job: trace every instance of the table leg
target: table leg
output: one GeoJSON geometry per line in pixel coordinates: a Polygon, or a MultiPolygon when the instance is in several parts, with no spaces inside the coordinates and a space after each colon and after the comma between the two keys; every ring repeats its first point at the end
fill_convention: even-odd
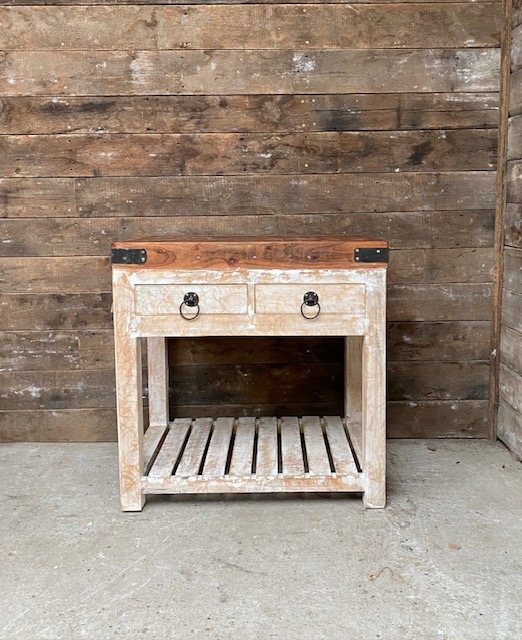
{"type": "Polygon", "coordinates": [[[127,284],[125,276],[114,273],[114,316],[115,338],[115,361],[117,404],[119,467],[121,508],[125,511],[141,511],[145,500],[140,484],[143,467],[143,415],[141,342],[139,338],[131,337],[129,323],[132,306],[132,290],[127,284]]]}
{"type": "Polygon", "coordinates": [[[148,384],[149,420],[149,425],[158,426],[168,426],[169,419],[168,374],[168,360],[166,339],[163,337],[148,337],[147,342],[148,384]]]}
{"type": "Polygon", "coordinates": [[[386,500],[386,484],[385,479],[386,457],[386,377],[385,368],[386,364],[385,345],[385,282],[382,286],[378,287],[368,295],[368,330],[363,340],[362,351],[362,431],[363,453],[363,471],[365,475],[366,485],[363,499],[364,505],[368,508],[384,508],[386,500]]]}

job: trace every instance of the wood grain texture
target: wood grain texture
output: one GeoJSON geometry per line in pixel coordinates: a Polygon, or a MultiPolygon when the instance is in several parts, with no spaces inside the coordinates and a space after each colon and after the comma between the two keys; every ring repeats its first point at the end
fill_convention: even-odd
{"type": "MultiPolygon", "coordinates": [[[[194,235],[217,236],[225,231],[237,237],[243,237],[254,234],[262,237],[295,234],[310,236],[319,235],[327,225],[332,236],[350,234],[361,236],[371,228],[375,237],[386,239],[394,249],[477,248],[489,248],[493,240],[493,212],[489,210],[431,211],[377,213],[328,213],[276,215],[257,215],[234,216],[224,215],[136,217],[70,218],[30,218],[31,234],[27,233],[28,218],[4,218],[0,227],[0,257],[27,257],[108,256],[113,238],[124,241],[149,235],[187,237],[194,235]]],[[[514,245],[521,234],[518,211],[513,212],[509,226],[511,241],[514,245]]]]}
{"type": "Polygon", "coordinates": [[[436,129],[496,129],[498,122],[498,95],[493,92],[480,93],[342,94],[231,95],[215,96],[195,95],[76,97],[42,97],[24,96],[0,98],[0,132],[7,134],[115,133],[119,134],[166,133],[230,133],[234,132],[255,133],[280,133],[311,131],[358,131],[436,129]]]}
{"type": "Polygon", "coordinates": [[[500,218],[497,223],[498,228],[496,246],[499,255],[496,271],[496,301],[494,314],[497,333],[495,366],[495,394],[493,408],[496,413],[497,434],[517,456],[522,457],[522,405],[520,401],[522,390],[522,342],[520,338],[522,327],[522,254],[521,242],[522,218],[520,209],[521,195],[522,122],[521,124],[522,96],[520,67],[522,63],[522,39],[520,2],[506,3],[504,14],[508,24],[504,28],[504,56],[510,63],[506,69],[504,85],[509,85],[509,110],[503,109],[503,124],[506,119],[508,124],[507,139],[501,145],[501,156],[509,160],[501,166],[506,176],[502,194],[503,199],[500,218]]]}
{"type": "MultiPolygon", "coordinates": [[[[331,212],[396,212],[400,201],[402,211],[436,211],[466,209],[493,209],[495,201],[495,177],[493,172],[460,172],[456,172],[323,175],[278,176],[259,175],[243,176],[118,178],[79,178],[70,184],[75,193],[78,213],[81,217],[155,215],[171,216],[174,210],[187,215],[224,214],[247,215],[331,212]]],[[[7,189],[16,185],[6,180],[7,189]]],[[[10,199],[7,193],[5,207],[9,206],[10,199]]]]}
{"type": "Polygon", "coordinates": [[[414,4],[363,4],[355,11],[345,4],[314,4],[304,9],[297,5],[276,4],[268,5],[220,5],[169,7],[165,6],[101,7],[74,6],[64,9],[56,7],[0,8],[0,50],[57,50],[200,49],[353,49],[439,47],[494,47],[499,45],[501,12],[499,4],[491,2],[468,6],[461,4],[432,4],[425,6],[414,4]],[[114,30],[115,22],[122,26],[114,30]]]}
{"type": "MultiPolygon", "coordinates": [[[[392,400],[388,408],[389,435],[485,435],[481,412],[488,400],[476,396],[490,348],[491,282],[498,113],[500,2],[287,2],[209,2],[90,0],[80,2],[0,0],[0,142],[0,218],[0,366],[15,376],[36,371],[35,384],[73,372],[72,387],[86,375],[85,396],[79,386],[67,399],[58,387],[55,401],[72,403],[75,392],[84,408],[36,409],[37,398],[28,398],[33,409],[0,412],[0,437],[10,439],[114,439],[115,414],[111,406],[95,407],[95,389],[114,367],[108,255],[112,241],[155,235],[266,236],[367,235],[388,240],[393,248],[388,293],[388,355],[392,386],[402,394],[414,370],[416,400],[392,400]],[[449,392],[451,400],[425,400],[433,390],[438,398],[449,392]]],[[[339,341],[263,339],[251,346],[248,340],[170,341],[170,358],[191,374],[195,387],[181,405],[170,406],[172,415],[335,415],[342,411],[342,400],[318,388],[319,402],[308,393],[315,390],[310,372],[302,394],[295,386],[303,356],[315,367],[328,367],[341,379],[342,346],[339,341]],[[248,374],[270,387],[271,365],[286,367],[288,397],[253,402],[250,387],[228,378],[229,393],[218,405],[204,404],[198,391],[204,367],[247,367],[248,374]]],[[[508,246],[521,248],[518,157],[510,161],[509,203],[506,209],[505,241],[508,246]]],[[[504,309],[509,327],[520,330],[518,293],[505,291],[504,309]]],[[[522,114],[522,85],[515,66],[511,81],[510,114],[522,114]]],[[[331,380],[321,374],[318,382],[328,390],[331,380]]],[[[513,24],[519,24],[515,2],[513,24]]]]}
{"type": "Polygon", "coordinates": [[[352,49],[301,51],[232,51],[220,50],[198,51],[49,51],[45,53],[30,51],[4,52],[0,58],[0,93],[8,96],[25,95],[85,96],[92,95],[136,95],[203,94],[208,95],[266,93],[331,93],[333,85],[338,92],[375,93],[473,91],[497,91],[500,59],[498,49],[383,49],[361,50],[352,49]]]}
{"type": "Polygon", "coordinates": [[[3,157],[0,175],[5,177],[132,176],[209,175],[240,175],[244,172],[287,174],[342,173],[394,171],[398,166],[401,171],[467,170],[476,171],[493,169],[496,161],[496,131],[483,129],[416,132],[339,132],[289,133],[284,135],[254,134],[138,134],[31,136],[0,136],[0,152],[3,157]]]}

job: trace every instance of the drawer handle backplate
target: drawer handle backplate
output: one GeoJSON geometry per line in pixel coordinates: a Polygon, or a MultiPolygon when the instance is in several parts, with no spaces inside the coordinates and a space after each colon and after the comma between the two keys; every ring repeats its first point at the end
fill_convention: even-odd
{"type": "Polygon", "coordinates": [[[312,291],[310,291],[304,294],[303,301],[301,305],[301,315],[306,319],[311,320],[315,319],[320,314],[321,308],[319,302],[319,297],[317,293],[312,291]],[[306,315],[304,311],[308,307],[318,307],[313,315],[306,315]]]}
{"type": "Polygon", "coordinates": [[[181,316],[186,320],[195,320],[198,316],[200,312],[199,297],[197,293],[193,292],[189,292],[184,295],[183,301],[180,305],[179,310],[181,316]],[[191,315],[185,315],[184,306],[191,308],[195,308],[195,314],[191,315]]]}

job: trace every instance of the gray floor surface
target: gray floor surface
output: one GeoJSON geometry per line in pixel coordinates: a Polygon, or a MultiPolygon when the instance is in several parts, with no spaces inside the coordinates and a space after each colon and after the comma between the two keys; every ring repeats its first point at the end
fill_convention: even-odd
{"type": "Polygon", "coordinates": [[[389,504],[384,511],[366,511],[358,497],[323,497],[157,498],[149,499],[142,514],[124,514],[119,511],[115,444],[0,444],[0,639],[101,639],[316,640],[410,640],[520,640],[522,636],[522,467],[502,445],[481,441],[390,441],[389,446],[389,504]]]}

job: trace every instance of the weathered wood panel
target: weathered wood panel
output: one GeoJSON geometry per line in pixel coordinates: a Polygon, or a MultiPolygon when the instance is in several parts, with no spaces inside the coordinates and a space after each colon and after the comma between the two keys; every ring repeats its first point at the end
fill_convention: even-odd
{"type": "Polygon", "coordinates": [[[509,111],[507,145],[507,156],[508,160],[506,174],[506,201],[503,213],[503,253],[501,263],[502,271],[499,284],[499,293],[502,304],[500,333],[497,347],[500,353],[498,371],[497,434],[518,456],[522,457],[522,354],[522,213],[521,209],[522,197],[522,102],[522,43],[521,6],[519,1],[513,3],[512,20],[513,29],[510,37],[511,55],[511,72],[509,86],[509,111]]]}
{"type": "MultiPolygon", "coordinates": [[[[81,0],[81,4],[89,6],[100,5],[136,5],[138,0],[81,0]]],[[[36,6],[49,4],[49,0],[0,0],[0,5],[11,6],[36,6]]],[[[347,0],[304,0],[290,0],[287,4],[324,4],[322,3],[344,4],[347,0]]],[[[187,4],[186,0],[161,0],[161,4],[166,5],[183,5],[187,4]]],[[[240,4],[272,4],[274,0],[246,0],[240,4]]],[[[139,5],[157,5],[160,0],[139,0],[139,5]]],[[[218,5],[225,4],[238,4],[237,0],[218,0],[212,4],[218,5]]],[[[69,5],[71,0],[52,0],[53,5],[69,5]]],[[[498,2],[501,0],[460,0],[465,3],[486,2],[498,2]]],[[[208,4],[208,0],[193,0],[191,4],[198,5],[203,5],[208,4]]],[[[348,4],[368,4],[370,0],[356,0],[348,4]]],[[[403,0],[403,2],[416,2],[425,3],[434,1],[432,0],[403,0]]],[[[379,0],[379,2],[386,4],[395,4],[398,0],[379,0]]],[[[455,0],[440,0],[440,2],[449,2],[454,3],[455,0]]]]}
{"type": "Polygon", "coordinates": [[[394,249],[417,248],[486,248],[492,245],[494,213],[488,209],[465,211],[432,211],[420,212],[310,214],[229,216],[225,215],[153,217],[71,218],[51,218],[31,219],[31,234],[27,233],[27,218],[4,219],[0,227],[0,256],[47,256],[51,257],[80,256],[105,256],[109,254],[111,242],[115,238],[122,240],[151,236],[170,236],[189,237],[194,235],[211,236],[221,235],[224,230],[233,236],[258,235],[320,235],[326,224],[333,235],[350,234],[361,236],[371,227],[376,238],[386,238],[394,249]]]}
{"type": "MultiPolygon", "coordinates": [[[[302,366],[304,356],[307,363],[340,363],[343,359],[343,340],[336,338],[208,338],[204,340],[186,338],[169,340],[169,355],[172,366],[194,366],[286,363],[289,369],[302,366]]],[[[7,331],[0,337],[0,370],[23,370],[111,369],[115,361],[112,329],[82,330],[69,329],[52,331],[7,331]]],[[[451,322],[388,322],[388,362],[429,361],[450,361],[487,360],[489,356],[490,323],[485,321],[455,321],[451,322]]],[[[518,361],[515,346],[520,344],[520,334],[505,327],[503,331],[503,358],[507,364],[518,361]]]]}
{"type": "Polygon", "coordinates": [[[505,246],[509,246],[518,248],[522,248],[522,211],[520,205],[515,203],[507,203],[505,207],[504,218],[504,240],[505,246]]]}
{"type": "Polygon", "coordinates": [[[0,8],[0,50],[60,50],[197,49],[327,49],[422,48],[495,47],[499,45],[501,21],[501,6],[497,3],[481,3],[471,6],[447,3],[426,5],[408,4],[361,4],[356,11],[344,4],[314,4],[304,9],[297,5],[220,5],[169,7],[165,6],[101,7],[74,6],[63,9],[56,7],[0,8]],[[116,22],[122,28],[114,29],[116,22]]]}
{"type": "Polygon", "coordinates": [[[507,326],[503,326],[501,331],[500,342],[500,358],[502,363],[512,371],[522,376],[522,334],[512,329],[507,326]]]}
{"type": "MultiPolygon", "coordinates": [[[[95,292],[111,290],[111,275],[107,257],[70,257],[50,258],[24,257],[22,258],[0,258],[0,292],[9,293],[38,293],[95,292]]],[[[391,252],[388,280],[390,284],[427,283],[482,283],[491,281],[492,259],[492,252],[490,248],[484,249],[470,249],[396,250],[391,252]]]]}
{"type": "MultiPolygon", "coordinates": [[[[272,404],[286,406],[290,397],[294,405],[308,402],[324,408],[335,405],[342,406],[343,372],[342,362],[334,364],[308,363],[289,369],[285,363],[228,365],[197,367],[176,366],[171,373],[170,399],[173,406],[190,404],[194,398],[194,388],[199,384],[198,403],[214,407],[240,403],[243,398],[248,398],[248,404],[258,406],[257,413],[265,406],[272,404]]],[[[76,370],[62,371],[26,371],[0,372],[0,383],[2,387],[2,410],[90,408],[115,406],[115,392],[114,371],[109,368],[89,371],[76,370]]],[[[488,362],[470,362],[449,363],[422,362],[390,363],[388,374],[388,396],[390,401],[441,400],[471,400],[484,398],[487,388],[489,368],[488,362]]]]}
{"type": "Polygon", "coordinates": [[[11,134],[115,133],[229,133],[233,132],[258,133],[280,133],[312,131],[404,130],[490,128],[496,129],[498,122],[498,95],[494,93],[464,93],[400,94],[316,94],[196,96],[171,96],[44,97],[21,96],[0,98],[0,133],[11,134]]]}
{"type": "Polygon", "coordinates": [[[35,331],[62,329],[87,329],[110,328],[112,324],[112,315],[111,311],[112,297],[111,293],[69,293],[41,294],[0,294],[0,325],[4,331],[14,330],[35,331]]]}
{"type": "Polygon", "coordinates": [[[472,130],[386,132],[337,132],[289,133],[284,135],[254,134],[149,134],[0,136],[0,153],[3,157],[0,174],[5,177],[134,176],[212,175],[235,175],[244,172],[288,174],[375,172],[395,171],[398,167],[404,172],[465,170],[480,171],[494,168],[496,161],[496,132],[492,130],[472,130]]]}
{"type": "Polygon", "coordinates": [[[173,211],[181,211],[184,215],[227,214],[243,215],[331,212],[395,212],[400,201],[402,211],[493,209],[495,182],[492,171],[474,172],[400,173],[292,176],[238,176],[146,178],[79,178],[74,182],[79,216],[85,217],[118,215],[129,216],[152,214],[171,216],[173,211]]]}
{"type": "MultiPolygon", "coordinates": [[[[489,352],[498,91],[500,2],[291,3],[168,0],[53,2],[0,0],[0,174],[0,326],[0,362],[14,409],[0,412],[0,439],[113,439],[115,415],[110,401],[113,354],[108,256],[110,241],[150,235],[370,235],[389,239],[393,250],[390,269],[388,358],[391,399],[388,414],[390,436],[482,436],[486,434],[484,373],[489,352]],[[31,385],[43,388],[41,399],[30,395],[31,385]]],[[[182,403],[171,407],[172,415],[338,414],[342,409],[342,341],[308,341],[305,354],[311,368],[304,374],[300,341],[262,339],[257,347],[231,338],[225,345],[215,341],[173,341],[170,346],[171,363],[188,376],[182,403]],[[214,386],[214,405],[200,395],[206,369],[225,370],[224,392],[214,386]],[[272,366],[280,369],[281,389],[274,389],[272,366]]],[[[518,205],[512,204],[505,241],[519,247],[518,205]]],[[[517,329],[516,292],[505,292],[506,316],[517,329]]],[[[509,190],[519,192],[516,177],[509,190]]]]}
{"type": "MultiPolygon", "coordinates": [[[[116,440],[116,409],[104,408],[84,409],[0,411],[0,441],[5,442],[28,441],[79,441],[90,442],[116,440]]],[[[448,401],[388,402],[387,427],[389,437],[409,438],[414,437],[425,437],[426,433],[435,433],[442,437],[485,437],[487,433],[487,400],[478,401],[448,401]]],[[[197,405],[175,407],[178,416],[216,414],[212,407],[197,405]]],[[[223,411],[223,415],[241,415],[245,409],[245,405],[225,405],[218,408],[223,411]]],[[[302,406],[308,415],[317,415],[317,407],[310,404],[302,406]]],[[[272,415],[281,414],[276,406],[267,407],[267,414],[272,409],[272,415]]],[[[521,424],[516,413],[517,424],[521,424]]],[[[247,406],[247,411],[254,408],[247,406]]]]}
{"type": "Polygon", "coordinates": [[[283,51],[231,51],[221,50],[199,51],[49,51],[44,54],[38,51],[17,51],[3,53],[0,59],[0,93],[8,96],[23,95],[137,95],[202,94],[209,95],[267,93],[331,93],[334,85],[338,92],[367,93],[476,91],[497,91],[499,76],[499,49],[477,49],[403,49],[283,51]]]}

